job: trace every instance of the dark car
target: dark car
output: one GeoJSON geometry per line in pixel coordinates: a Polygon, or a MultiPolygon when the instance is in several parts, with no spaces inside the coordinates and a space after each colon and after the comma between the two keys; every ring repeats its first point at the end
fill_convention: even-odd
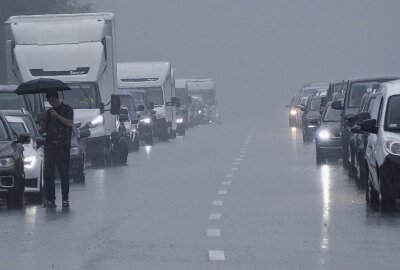
{"type": "Polygon", "coordinates": [[[340,119],[341,121],[340,111],[335,110],[331,107],[332,103],[330,101],[326,107],[322,114],[321,118],[319,122],[319,127],[316,132],[315,140],[316,146],[316,162],[319,164],[330,158],[335,158],[333,159],[341,158],[342,154],[342,149],[340,131],[340,119]]]}
{"type": "Polygon", "coordinates": [[[19,110],[24,109],[30,113],[35,121],[35,123],[41,113],[45,110],[43,96],[39,94],[22,95],[18,95],[14,93],[17,86],[11,85],[0,85],[0,110],[19,110]]]}
{"type": "Polygon", "coordinates": [[[90,136],[90,130],[87,128],[79,128],[81,124],[76,124],[73,128],[71,139],[70,160],[70,176],[74,182],[80,183],[85,182],[85,171],[86,155],[86,151],[84,146],[81,140],[90,136]]]}
{"type": "Polygon", "coordinates": [[[378,78],[358,79],[349,81],[348,87],[345,93],[345,97],[343,102],[339,100],[332,103],[332,108],[342,111],[341,120],[342,148],[343,146],[343,167],[348,168],[351,161],[350,151],[350,147],[354,147],[354,145],[350,145],[351,130],[350,130],[353,124],[352,119],[357,114],[363,97],[365,93],[370,93],[377,90],[382,83],[389,81],[396,80],[398,77],[382,77],[378,78]]]}
{"type": "Polygon", "coordinates": [[[26,133],[22,133],[15,135],[2,113],[0,113],[0,197],[6,198],[8,208],[21,208],[24,204],[24,192],[25,186],[24,163],[23,148],[22,144],[30,142],[30,135],[26,133]]]}
{"type": "Polygon", "coordinates": [[[306,106],[301,109],[303,111],[302,120],[302,127],[303,141],[306,142],[312,141],[315,135],[316,130],[318,127],[318,123],[320,119],[321,115],[321,104],[324,100],[322,96],[314,96],[310,98],[309,98],[307,102],[306,106]]]}
{"type": "Polygon", "coordinates": [[[153,145],[153,124],[155,117],[154,104],[148,102],[147,95],[146,91],[144,89],[130,88],[120,88],[119,91],[123,91],[128,92],[133,96],[134,103],[137,109],[143,105],[143,110],[138,112],[139,122],[138,126],[139,134],[139,139],[144,141],[148,145],[153,145]]]}

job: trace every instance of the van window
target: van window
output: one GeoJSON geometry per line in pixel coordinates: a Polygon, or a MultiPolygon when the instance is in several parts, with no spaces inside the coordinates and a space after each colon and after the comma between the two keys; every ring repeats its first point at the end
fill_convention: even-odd
{"type": "Polygon", "coordinates": [[[21,108],[28,109],[25,105],[24,99],[22,95],[18,95],[14,93],[6,92],[0,92],[0,110],[21,110],[21,108]]]}
{"type": "Polygon", "coordinates": [[[400,130],[400,95],[390,97],[388,102],[386,116],[385,130],[393,132],[399,132],[400,130]]]}
{"type": "Polygon", "coordinates": [[[379,126],[381,122],[381,118],[383,106],[383,98],[381,98],[379,108],[377,120],[377,126],[379,126]]]}

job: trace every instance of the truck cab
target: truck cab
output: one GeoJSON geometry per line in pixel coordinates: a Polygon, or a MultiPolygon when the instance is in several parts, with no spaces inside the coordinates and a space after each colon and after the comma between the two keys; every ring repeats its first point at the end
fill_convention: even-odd
{"type": "Polygon", "coordinates": [[[188,86],[188,90],[190,95],[200,97],[204,101],[206,113],[205,112],[206,118],[206,122],[210,123],[214,123],[219,121],[219,116],[217,112],[217,108],[216,91],[215,83],[213,78],[206,78],[202,79],[187,79],[188,86]]]}

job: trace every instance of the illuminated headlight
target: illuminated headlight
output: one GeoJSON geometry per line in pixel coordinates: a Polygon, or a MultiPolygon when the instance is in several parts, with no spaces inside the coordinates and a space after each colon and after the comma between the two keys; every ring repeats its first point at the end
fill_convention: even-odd
{"type": "Polygon", "coordinates": [[[315,128],[317,126],[315,125],[308,125],[308,128],[315,128]]]}
{"type": "Polygon", "coordinates": [[[291,109],[293,110],[290,110],[290,113],[293,117],[294,116],[298,113],[297,112],[295,109],[291,109]]]}
{"type": "Polygon", "coordinates": [[[179,123],[183,123],[183,118],[177,118],[176,122],[179,123]]]}
{"type": "Polygon", "coordinates": [[[70,155],[78,155],[80,153],[80,149],[77,147],[72,147],[70,150],[70,155]]]}
{"type": "Polygon", "coordinates": [[[24,168],[29,169],[33,169],[35,167],[37,160],[35,156],[28,156],[30,157],[25,157],[24,160],[24,168]]]}
{"type": "Polygon", "coordinates": [[[151,122],[151,118],[149,117],[145,117],[147,118],[140,119],[140,122],[146,124],[150,124],[151,122]]]}
{"type": "Polygon", "coordinates": [[[165,118],[165,114],[163,113],[159,114],[156,114],[156,119],[158,119],[165,118]]]}
{"type": "Polygon", "coordinates": [[[386,151],[391,154],[396,155],[400,155],[400,142],[392,139],[388,139],[386,142],[385,147],[386,151]]]}
{"type": "Polygon", "coordinates": [[[202,110],[199,110],[198,113],[201,114],[202,112],[202,110]]]}
{"type": "Polygon", "coordinates": [[[13,166],[15,163],[13,158],[9,157],[7,158],[1,158],[0,161],[0,168],[4,168],[13,166]]]}
{"type": "Polygon", "coordinates": [[[320,139],[327,139],[331,138],[331,136],[330,132],[326,130],[323,130],[319,132],[318,135],[320,139]]]}
{"type": "Polygon", "coordinates": [[[101,115],[99,115],[90,122],[88,124],[89,128],[93,128],[104,122],[104,117],[101,115]]]}

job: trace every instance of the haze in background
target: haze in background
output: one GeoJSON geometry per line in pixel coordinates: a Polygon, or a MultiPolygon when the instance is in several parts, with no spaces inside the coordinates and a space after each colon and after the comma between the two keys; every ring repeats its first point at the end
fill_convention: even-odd
{"type": "Polygon", "coordinates": [[[299,87],[306,82],[329,81],[367,75],[400,74],[400,37],[398,27],[400,23],[400,1],[375,1],[343,0],[339,1],[301,0],[258,0],[156,0],[92,0],[93,8],[98,11],[108,11],[116,13],[118,61],[131,61],[168,59],[178,71],[177,77],[215,77],[217,82],[219,105],[223,120],[261,118],[265,119],[266,115],[287,117],[284,106],[299,87]],[[275,109],[280,113],[271,113],[275,109]]]}

